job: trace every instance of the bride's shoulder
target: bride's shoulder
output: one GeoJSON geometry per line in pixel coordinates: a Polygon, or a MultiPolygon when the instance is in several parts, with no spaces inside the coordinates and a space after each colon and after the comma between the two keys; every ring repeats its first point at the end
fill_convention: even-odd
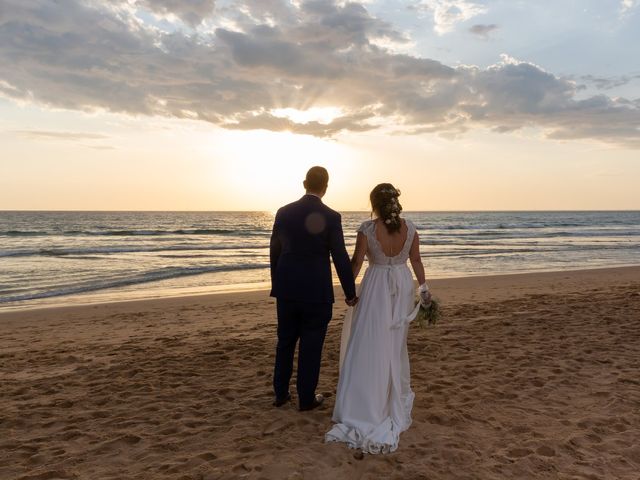
{"type": "Polygon", "coordinates": [[[372,227],[374,223],[373,220],[368,220],[363,222],[357,230],[357,232],[361,232],[366,234],[372,227]]]}
{"type": "Polygon", "coordinates": [[[407,233],[410,234],[417,231],[417,227],[415,225],[411,220],[404,218],[403,219],[407,227],[407,233]]]}
{"type": "Polygon", "coordinates": [[[414,223],[410,220],[406,218],[403,218],[404,222],[406,223],[407,227],[412,228],[416,228],[414,223]]]}

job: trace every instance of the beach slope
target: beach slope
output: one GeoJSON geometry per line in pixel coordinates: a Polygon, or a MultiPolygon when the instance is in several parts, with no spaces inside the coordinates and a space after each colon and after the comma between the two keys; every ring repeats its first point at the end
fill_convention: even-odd
{"type": "Polygon", "coordinates": [[[640,466],[640,267],[433,280],[431,289],[443,302],[445,318],[436,327],[421,330],[412,325],[409,337],[413,387],[416,393],[412,427],[401,436],[398,452],[359,459],[343,444],[323,444],[323,435],[329,428],[338,371],[339,341],[344,304],[337,303],[325,346],[319,391],[328,397],[325,408],[300,414],[293,403],[278,409],[272,407],[271,377],[275,340],[275,307],[265,291],[0,313],[0,478],[5,479],[366,479],[494,479],[498,478],[599,479],[637,479],[640,466]]]}

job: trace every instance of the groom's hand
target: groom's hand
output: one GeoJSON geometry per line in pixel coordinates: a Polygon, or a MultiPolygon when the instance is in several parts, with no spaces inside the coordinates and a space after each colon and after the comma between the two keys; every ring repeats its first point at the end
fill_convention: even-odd
{"type": "Polygon", "coordinates": [[[355,306],[358,302],[359,298],[357,296],[350,299],[345,299],[345,303],[349,306],[351,307],[355,306]]]}

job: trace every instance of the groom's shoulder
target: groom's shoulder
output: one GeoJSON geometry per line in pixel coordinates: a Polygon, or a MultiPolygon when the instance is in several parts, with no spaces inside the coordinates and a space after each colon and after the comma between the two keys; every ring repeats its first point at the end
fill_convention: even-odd
{"type": "Polygon", "coordinates": [[[285,205],[279,208],[276,213],[277,217],[287,216],[291,214],[297,215],[312,212],[322,212],[323,215],[329,219],[340,222],[341,220],[341,214],[325,204],[321,202],[305,202],[304,198],[285,205]]]}
{"type": "Polygon", "coordinates": [[[281,207],[277,210],[276,215],[279,215],[286,214],[293,211],[300,209],[302,205],[300,200],[298,200],[289,203],[281,207]]]}
{"type": "Polygon", "coordinates": [[[332,217],[336,220],[339,221],[341,220],[341,214],[335,210],[334,210],[325,204],[321,204],[324,208],[326,214],[332,217]]]}

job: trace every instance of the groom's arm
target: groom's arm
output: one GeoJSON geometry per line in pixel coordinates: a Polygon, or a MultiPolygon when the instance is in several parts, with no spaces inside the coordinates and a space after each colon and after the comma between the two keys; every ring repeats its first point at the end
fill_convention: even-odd
{"type": "Polygon", "coordinates": [[[355,282],[349,257],[345,245],[340,215],[338,215],[336,225],[331,228],[329,233],[330,251],[343,291],[347,300],[353,300],[356,296],[355,282]]]}
{"type": "Polygon", "coordinates": [[[273,285],[273,279],[276,267],[281,253],[282,247],[281,241],[279,235],[280,221],[279,212],[276,215],[272,231],[270,242],[270,270],[272,282],[273,285]]]}

